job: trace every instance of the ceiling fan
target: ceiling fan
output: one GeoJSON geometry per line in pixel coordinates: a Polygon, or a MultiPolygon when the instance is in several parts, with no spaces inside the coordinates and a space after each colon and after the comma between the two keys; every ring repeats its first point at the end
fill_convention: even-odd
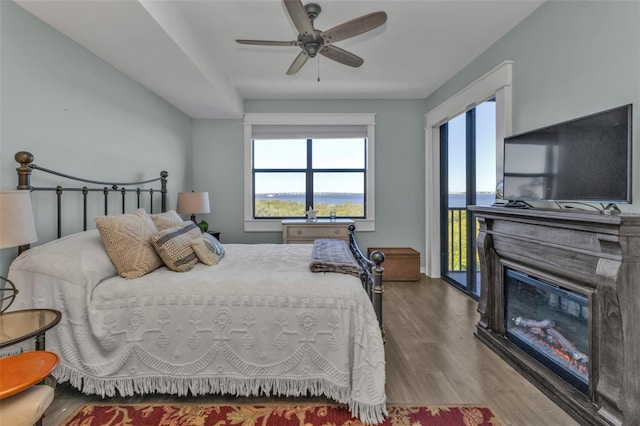
{"type": "Polygon", "coordinates": [[[295,59],[287,71],[287,75],[292,75],[299,71],[309,58],[315,57],[318,53],[337,62],[353,67],[358,67],[363,64],[364,60],[358,56],[332,44],[334,43],[367,32],[384,24],[387,19],[386,13],[381,11],[370,13],[351,20],[324,31],[315,29],[314,22],[321,11],[321,7],[315,3],[302,4],[301,0],[283,0],[287,11],[299,33],[297,40],[287,41],[253,40],[239,39],[235,41],[241,44],[272,46],[299,46],[302,50],[295,59]]]}

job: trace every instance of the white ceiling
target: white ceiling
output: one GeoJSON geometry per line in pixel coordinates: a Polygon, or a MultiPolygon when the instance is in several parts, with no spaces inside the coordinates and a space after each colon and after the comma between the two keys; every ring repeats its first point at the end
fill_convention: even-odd
{"type": "Polygon", "coordinates": [[[299,51],[299,47],[250,46],[237,44],[234,39],[296,40],[297,33],[280,0],[15,0],[19,5],[178,108],[192,118],[230,118],[242,116],[242,99],[382,99],[425,98],[540,6],[544,0],[317,0],[323,10],[315,22],[316,29],[325,30],[369,12],[381,10],[388,14],[387,23],[372,31],[335,44],[365,59],[361,68],[350,68],[320,56],[320,60],[310,59],[298,73],[292,76],[284,74],[299,51]]]}

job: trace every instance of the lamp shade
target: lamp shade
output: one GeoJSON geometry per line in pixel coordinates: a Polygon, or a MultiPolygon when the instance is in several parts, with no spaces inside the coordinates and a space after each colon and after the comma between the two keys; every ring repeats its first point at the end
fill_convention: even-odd
{"type": "Polygon", "coordinates": [[[0,249],[19,246],[32,243],[38,240],[32,207],[30,191],[24,190],[17,190],[15,191],[0,191],[0,249]]]}
{"type": "Polygon", "coordinates": [[[209,196],[208,192],[183,192],[178,194],[177,205],[176,209],[177,213],[184,214],[197,214],[210,213],[210,209],[209,196]]]}

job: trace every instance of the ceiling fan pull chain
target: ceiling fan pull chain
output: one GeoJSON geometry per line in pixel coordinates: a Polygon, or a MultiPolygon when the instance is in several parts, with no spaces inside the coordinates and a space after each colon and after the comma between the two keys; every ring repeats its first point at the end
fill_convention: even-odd
{"type": "Polygon", "coordinates": [[[320,58],[318,55],[317,59],[318,57],[318,64],[317,77],[317,81],[320,82],[320,58]]]}

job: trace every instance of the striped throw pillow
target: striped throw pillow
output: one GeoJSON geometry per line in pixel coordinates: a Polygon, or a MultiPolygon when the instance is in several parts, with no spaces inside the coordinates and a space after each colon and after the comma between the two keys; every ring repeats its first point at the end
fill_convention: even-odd
{"type": "Polygon", "coordinates": [[[178,272],[184,272],[190,270],[199,261],[191,245],[191,241],[202,237],[202,233],[199,227],[191,221],[186,221],[181,224],[164,230],[159,232],[152,237],[152,242],[157,252],[167,267],[172,270],[178,272]]]}

